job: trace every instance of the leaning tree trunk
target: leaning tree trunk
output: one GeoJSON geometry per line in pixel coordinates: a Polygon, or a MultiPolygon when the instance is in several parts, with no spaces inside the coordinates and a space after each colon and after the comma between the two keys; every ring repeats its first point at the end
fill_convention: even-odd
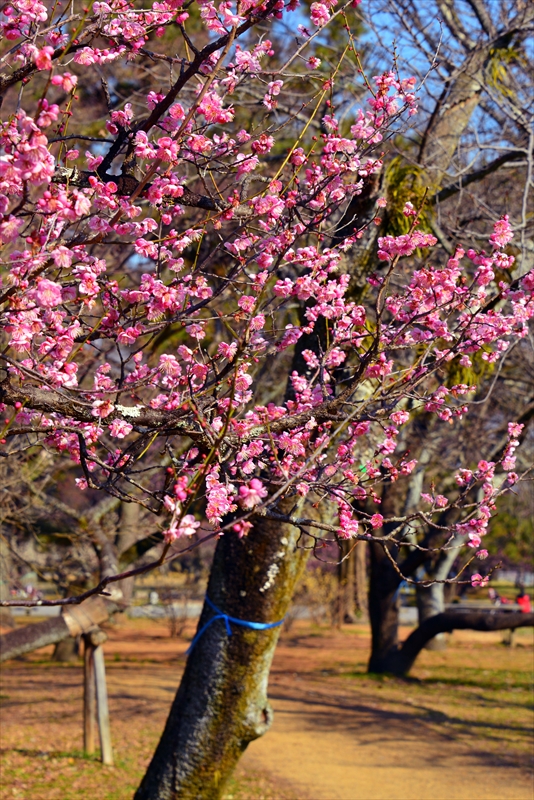
{"type": "Polygon", "coordinates": [[[72,636],[63,616],[59,616],[36,624],[22,626],[0,636],[0,662],[13,658],[51,644],[55,644],[72,636]]]}
{"type": "Polygon", "coordinates": [[[519,611],[504,611],[496,609],[480,610],[472,610],[459,608],[433,616],[413,631],[402,645],[398,647],[396,652],[390,652],[385,671],[400,676],[404,676],[409,672],[421,650],[425,647],[426,643],[438,634],[455,630],[473,630],[489,632],[508,629],[513,630],[520,627],[534,627],[534,613],[526,613],[519,611]]]}
{"type": "Polygon", "coordinates": [[[51,644],[56,644],[81,633],[103,622],[117,610],[117,606],[113,603],[98,597],[92,597],[78,605],[74,605],[64,608],[64,613],[56,617],[34,624],[21,626],[0,637],[0,662],[13,658],[51,644]]]}
{"type": "MultiPolygon", "coordinates": [[[[217,800],[237,762],[249,743],[266,732],[272,723],[273,713],[267,698],[268,675],[280,629],[253,630],[230,623],[233,635],[228,636],[223,619],[216,619],[205,631],[192,650],[161,739],[145,776],[135,796],[135,800],[217,800]]],[[[295,527],[265,518],[256,518],[253,529],[247,537],[239,539],[234,533],[225,533],[218,541],[206,596],[223,612],[241,620],[269,623],[281,620],[286,613],[298,578],[304,566],[309,550],[295,550],[300,533],[295,527]]],[[[198,631],[216,615],[206,602],[199,622],[198,631]]],[[[284,500],[286,511],[294,504],[284,500]]]]}

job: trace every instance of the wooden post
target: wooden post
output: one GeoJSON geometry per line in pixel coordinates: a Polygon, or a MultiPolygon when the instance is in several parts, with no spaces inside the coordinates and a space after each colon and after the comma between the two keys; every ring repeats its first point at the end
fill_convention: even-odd
{"type": "Polygon", "coordinates": [[[83,636],[84,644],[84,752],[87,756],[94,754],[95,748],[96,706],[95,680],[94,669],[94,659],[93,657],[94,647],[91,643],[89,634],[83,636]]]}
{"type": "Polygon", "coordinates": [[[96,696],[97,704],[97,713],[99,728],[102,760],[103,764],[112,766],[114,762],[111,741],[109,714],[105,671],[104,656],[102,645],[98,645],[95,649],[93,654],[95,671],[96,696]]]}
{"type": "Polygon", "coordinates": [[[105,670],[104,657],[102,645],[107,639],[107,634],[98,627],[84,634],[85,649],[84,654],[84,750],[86,754],[93,754],[95,750],[95,736],[96,720],[98,720],[102,762],[106,765],[113,766],[113,761],[105,670]]]}

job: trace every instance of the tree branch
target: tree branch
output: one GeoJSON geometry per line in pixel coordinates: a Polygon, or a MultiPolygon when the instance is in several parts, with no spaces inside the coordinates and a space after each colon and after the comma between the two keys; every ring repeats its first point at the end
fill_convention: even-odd
{"type": "Polygon", "coordinates": [[[493,160],[483,167],[460,177],[457,181],[445,187],[435,194],[430,200],[431,205],[441,202],[458,193],[472,183],[477,182],[496,171],[502,166],[507,163],[523,159],[527,154],[521,150],[505,153],[493,160]]]}
{"type": "Polygon", "coordinates": [[[398,669],[392,669],[397,674],[406,674],[412,666],[417,656],[426,643],[440,633],[451,632],[455,630],[477,630],[486,632],[534,626],[534,613],[525,613],[521,611],[505,611],[501,609],[475,610],[458,608],[430,617],[411,633],[400,648],[396,660],[398,669]]]}

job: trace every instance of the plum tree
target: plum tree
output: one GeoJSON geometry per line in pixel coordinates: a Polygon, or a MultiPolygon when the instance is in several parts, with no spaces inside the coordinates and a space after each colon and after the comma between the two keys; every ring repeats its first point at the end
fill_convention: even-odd
{"type": "MultiPolygon", "coordinates": [[[[377,269],[365,272],[365,297],[353,297],[359,243],[379,228],[387,197],[373,197],[388,140],[417,113],[417,79],[391,69],[369,79],[363,72],[350,25],[351,3],[313,2],[307,12],[281,0],[227,2],[163,0],[146,9],[124,0],[87,7],[15,0],[4,10],[3,31],[10,44],[0,85],[6,116],[0,131],[3,154],[0,166],[4,347],[1,353],[2,458],[46,450],[79,466],[79,491],[100,491],[149,511],[163,546],[154,567],[173,557],[185,537],[218,539],[199,631],[160,742],[136,798],[218,798],[240,754],[272,721],[266,682],[280,627],[306,556],[329,542],[365,540],[380,546],[388,559],[391,546],[434,552],[451,548],[459,531],[483,560],[481,542],[498,497],[517,482],[513,456],[523,425],[511,419],[501,459],[455,470],[458,489],[448,496],[432,489],[427,504],[391,514],[381,506],[380,490],[418,466],[402,446],[402,428],[422,409],[446,426],[468,413],[472,387],[461,381],[448,386],[441,377],[452,362],[464,367],[476,353],[491,365],[526,331],[534,310],[532,273],[513,275],[512,227],[506,214],[495,220],[487,249],[455,247],[446,263],[431,263],[436,236],[422,226],[426,194],[403,203],[404,232],[382,231],[376,242],[377,269]],[[315,55],[331,20],[342,20],[346,44],[333,62],[315,55]],[[106,107],[101,118],[79,103],[92,92],[94,73],[100,74],[106,107]],[[283,58],[276,55],[274,40],[290,17],[298,34],[283,58]],[[347,77],[359,80],[358,107],[341,111],[347,77]],[[416,544],[422,526],[436,533],[429,544],[416,544]],[[454,509],[453,523],[440,523],[448,509],[454,509]],[[244,113],[253,97],[254,114],[244,113]]],[[[128,574],[107,570],[99,584],[81,595],[43,602],[69,606],[104,591],[128,574]]],[[[469,580],[478,586],[488,579],[476,572],[469,580]]]]}

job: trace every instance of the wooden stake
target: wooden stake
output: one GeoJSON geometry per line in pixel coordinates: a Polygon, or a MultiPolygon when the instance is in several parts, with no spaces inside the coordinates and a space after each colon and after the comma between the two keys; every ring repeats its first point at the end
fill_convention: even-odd
{"type": "Polygon", "coordinates": [[[103,764],[113,766],[113,761],[108,704],[105,670],[104,655],[102,646],[98,645],[94,650],[93,656],[94,662],[94,669],[96,688],[97,713],[99,728],[102,759],[103,764]]]}
{"type": "Polygon", "coordinates": [[[94,663],[93,653],[94,648],[88,635],[84,635],[84,738],[84,754],[89,755],[94,754],[95,748],[96,706],[94,663]]]}

